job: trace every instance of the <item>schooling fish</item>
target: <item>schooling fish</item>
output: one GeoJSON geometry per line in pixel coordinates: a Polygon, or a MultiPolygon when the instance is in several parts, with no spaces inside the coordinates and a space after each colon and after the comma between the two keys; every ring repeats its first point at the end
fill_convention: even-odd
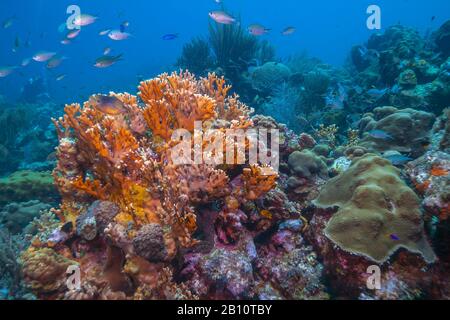
{"type": "Polygon", "coordinates": [[[45,62],[49,60],[57,54],[54,52],[45,51],[41,51],[37,53],[32,57],[33,59],[34,60],[38,62],[45,62]]]}
{"type": "Polygon", "coordinates": [[[112,50],[110,47],[108,47],[104,49],[103,54],[106,56],[110,54],[112,50]]]}
{"type": "Polygon", "coordinates": [[[3,78],[9,75],[14,72],[14,70],[18,67],[0,67],[0,78],[3,78]]]}
{"type": "Polygon", "coordinates": [[[72,43],[71,40],[67,39],[63,39],[61,42],[61,44],[66,45],[68,45],[72,43]]]}
{"type": "Polygon", "coordinates": [[[73,39],[75,38],[80,34],[81,30],[81,29],[76,29],[69,31],[66,35],[66,39],[73,39]]]}
{"type": "Polygon", "coordinates": [[[115,41],[120,41],[128,39],[131,35],[131,34],[124,32],[119,31],[121,30],[113,30],[109,32],[108,37],[111,39],[115,41]]]}
{"type": "Polygon", "coordinates": [[[122,101],[120,101],[117,97],[106,95],[95,95],[93,96],[92,96],[89,102],[98,110],[103,113],[110,115],[117,115],[125,113],[127,111],[122,101]]]}
{"type": "Polygon", "coordinates": [[[271,30],[263,26],[258,24],[253,24],[248,27],[248,29],[249,33],[255,36],[260,36],[265,34],[269,32],[271,30]]]}
{"type": "Polygon", "coordinates": [[[19,36],[16,36],[14,43],[14,46],[12,50],[15,54],[17,52],[21,45],[21,40],[19,36]]]}
{"type": "Polygon", "coordinates": [[[56,77],[56,81],[60,81],[64,79],[66,76],[66,74],[62,74],[56,77]]]}
{"type": "Polygon", "coordinates": [[[22,67],[26,67],[31,61],[31,58],[25,58],[24,60],[23,58],[21,65],[22,67]]]}
{"type": "Polygon", "coordinates": [[[173,40],[178,38],[179,34],[167,34],[163,36],[162,39],[165,40],[173,40]]]}
{"type": "Polygon", "coordinates": [[[296,29],[295,27],[288,27],[286,28],[282,31],[282,35],[286,36],[289,35],[293,35],[291,34],[295,33],[296,29]]]}
{"type": "Polygon", "coordinates": [[[58,32],[61,33],[62,33],[66,30],[67,26],[67,22],[66,21],[62,23],[58,26],[58,32]]]}
{"type": "Polygon", "coordinates": [[[12,17],[4,21],[2,27],[3,25],[3,29],[6,29],[12,26],[15,19],[15,17],[12,17]]]}
{"type": "Polygon", "coordinates": [[[116,56],[111,56],[105,55],[97,59],[94,65],[95,67],[102,68],[110,67],[111,66],[119,61],[123,60],[122,58],[123,54],[116,56]]]}
{"type": "Polygon", "coordinates": [[[99,32],[100,37],[101,36],[104,36],[110,33],[111,29],[106,29],[108,30],[103,30],[99,32]]]}
{"type": "Polygon", "coordinates": [[[386,140],[391,139],[392,139],[392,136],[385,131],[376,129],[375,129],[368,132],[370,136],[376,139],[386,140]]]}
{"type": "Polygon", "coordinates": [[[76,17],[73,22],[74,25],[80,27],[87,26],[94,23],[94,22],[99,18],[88,14],[81,14],[76,17]]]}
{"type": "Polygon", "coordinates": [[[218,23],[223,24],[232,24],[236,22],[236,19],[230,15],[223,11],[213,11],[209,13],[209,15],[212,19],[218,23]]]}
{"type": "Polygon", "coordinates": [[[67,59],[66,57],[54,56],[47,62],[46,66],[48,69],[52,69],[57,67],[61,64],[63,60],[67,59]]]}

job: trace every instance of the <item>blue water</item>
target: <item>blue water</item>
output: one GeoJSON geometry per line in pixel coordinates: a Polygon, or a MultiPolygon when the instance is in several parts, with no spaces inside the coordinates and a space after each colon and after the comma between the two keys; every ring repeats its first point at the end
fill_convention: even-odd
{"type": "MultiPolygon", "coordinates": [[[[29,57],[40,50],[54,51],[69,58],[59,67],[49,72],[42,64],[34,62],[5,78],[0,78],[0,94],[12,99],[18,97],[21,87],[31,77],[40,76],[48,79],[49,93],[56,101],[65,102],[82,99],[94,92],[103,92],[111,90],[135,92],[138,76],[149,77],[164,71],[171,70],[185,43],[197,36],[207,36],[208,12],[221,6],[213,0],[182,1],[178,0],[153,1],[135,0],[131,1],[91,0],[70,1],[28,0],[15,1],[3,0],[0,4],[0,22],[14,16],[13,26],[6,29],[0,28],[0,66],[19,65],[24,58],[29,57]],[[59,25],[67,19],[66,7],[76,3],[82,11],[100,17],[97,22],[82,29],[80,36],[69,46],[60,45],[63,35],[57,31],[59,25]],[[95,59],[101,56],[105,47],[113,47],[113,54],[123,53],[125,60],[108,69],[98,69],[93,66],[95,59]],[[129,32],[134,36],[126,41],[116,42],[97,34],[100,30],[118,27],[125,20],[130,22],[129,32]],[[28,37],[31,43],[29,48],[20,47],[17,53],[11,52],[17,35],[23,43],[28,37]],[[179,33],[181,37],[172,41],[165,41],[160,38],[166,33],[179,33]],[[56,82],[55,77],[61,74],[68,74],[64,81],[56,82]]],[[[331,0],[313,1],[283,0],[274,1],[264,0],[255,1],[223,0],[227,12],[241,17],[241,23],[245,26],[252,23],[259,23],[273,30],[265,38],[276,46],[278,58],[282,59],[305,50],[327,63],[338,65],[343,64],[352,45],[364,42],[375,31],[366,28],[366,8],[371,4],[378,4],[382,10],[382,31],[391,25],[399,23],[416,28],[422,34],[439,27],[450,15],[450,0],[425,1],[421,0],[353,0],[339,1],[331,0]],[[291,25],[297,27],[297,32],[289,37],[280,36],[280,30],[291,25]]]]}

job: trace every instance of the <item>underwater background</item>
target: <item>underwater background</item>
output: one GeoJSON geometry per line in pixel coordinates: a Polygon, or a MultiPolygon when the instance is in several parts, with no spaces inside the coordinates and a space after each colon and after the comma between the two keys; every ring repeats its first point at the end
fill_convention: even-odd
{"type": "Polygon", "coordinates": [[[0,5],[0,299],[446,299],[450,298],[450,189],[449,185],[450,48],[450,2],[446,0],[360,0],[303,2],[294,0],[267,1],[211,0],[183,1],[97,1],[5,0],[0,5]],[[229,165],[200,164],[177,166],[168,157],[172,134],[177,128],[194,132],[194,121],[204,121],[204,129],[271,129],[280,132],[279,168],[263,175],[265,167],[246,162],[229,165]],[[70,28],[71,4],[80,9],[70,28]],[[380,18],[380,28],[368,28],[380,18]],[[366,10],[376,4],[374,12],[366,10]]]}

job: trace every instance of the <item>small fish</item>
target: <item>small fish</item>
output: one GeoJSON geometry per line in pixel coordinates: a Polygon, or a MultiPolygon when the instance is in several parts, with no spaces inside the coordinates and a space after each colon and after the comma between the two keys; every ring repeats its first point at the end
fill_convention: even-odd
{"type": "Polygon", "coordinates": [[[81,30],[81,29],[76,29],[69,31],[66,35],[66,39],[74,39],[80,34],[81,30]]]}
{"type": "Polygon", "coordinates": [[[12,50],[15,54],[17,52],[21,45],[21,40],[19,36],[16,36],[14,43],[14,46],[12,50]]]}
{"type": "Polygon", "coordinates": [[[379,89],[374,88],[367,91],[367,93],[369,96],[378,100],[384,96],[388,91],[388,89],[386,88],[381,90],[379,89]]]}
{"type": "Polygon", "coordinates": [[[57,54],[55,52],[41,51],[37,53],[32,57],[33,59],[34,60],[38,62],[45,62],[49,60],[57,54]]]}
{"type": "Polygon", "coordinates": [[[55,81],[60,81],[64,79],[66,76],[66,74],[62,74],[60,75],[55,78],[57,80],[55,81]]]}
{"type": "Polygon", "coordinates": [[[122,101],[120,101],[117,97],[106,95],[95,95],[90,98],[89,102],[99,111],[108,115],[117,115],[125,113],[127,111],[122,101]]]}
{"type": "Polygon", "coordinates": [[[434,21],[436,18],[436,16],[432,16],[431,19],[431,21],[434,21]]]}
{"type": "Polygon", "coordinates": [[[291,34],[295,33],[296,29],[295,27],[288,27],[284,29],[281,34],[285,36],[289,35],[293,35],[291,34]]]}
{"type": "Polygon", "coordinates": [[[22,61],[21,65],[22,67],[26,67],[31,61],[31,58],[24,58],[22,61]]]}
{"type": "Polygon", "coordinates": [[[236,19],[227,13],[223,11],[211,11],[213,12],[209,12],[209,16],[215,21],[218,23],[223,24],[228,24],[226,25],[233,24],[236,22],[236,19]]]}
{"type": "Polygon", "coordinates": [[[52,69],[57,67],[61,64],[63,60],[67,59],[66,57],[54,56],[47,62],[46,66],[48,69],[52,69]]]}
{"type": "Polygon", "coordinates": [[[67,26],[67,22],[65,22],[61,23],[58,27],[58,32],[60,33],[64,33],[65,29],[66,31],[67,26]]]}
{"type": "Polygon", "coordinates": [[[3,78],[9,75],[14,72],[14,70],[18,67],[14,67],[14,66],[12,67],[0,67],[0,78],[3,78]]]}
{"type": "Polygon", "coordinates": [[[253,24],[248,27],[248,32],[253,35],[256,36],[260,36],[266,34],[271,30],[263,26],[258,24],[253,24]]]}
{"type": "Polygon", "coordinates": [[[163,36],[162,39],[165,40],[173,40],[178,38],[179,34],[167,34],[163,36]]]}
{"type": "Polygon", "coordinates": [[[66,45],[68,45],[72,43],[72,41],[68,39],[63,39],[61,42],[61,44],[66,45]]]}
{"type": "Polygon", "coordinates": [[[399,154],[395,154],[395,155],[386,156],[385,159],[389,160],[392,164],[396,166],[400,166],[405,164],[408,162],[412,161],[413,159],[407,156],[399,154]]]}
{"type": "Polygon", "coordinates": [[[372,138],[384,140],[392,139],[392,136],[386,132],[382,130],[375,129],[368,132],[368,133],[372,138]]]}
{"type": "Polygon", "coordinates": [[[104,36],[108,34],[109,32],[110,34],[111,29],[105,29],[107,30],[103,30],[99,32],[100,37],[101,36],[104,36]]]}
{"type": "Polygon", "coordinates": [[[98,18],[98,17],[93,16],[88,14],[83,14],[76,16],[73,22],[74,25],[80,27],[88,26],[89,25],[95,23],[98,18]]]}
{"type": "Polygon", "coordinates": [[[97,59],[94,65],[95,67],[100,68],[104,68],[109,67],[118,62],[119,61],[123,60],[122,58],[123,54],[116,56],[109,56],[105,55],[97,59]]]}
{"type": "Polygon", "coordinates": [[[126,28],[128,28],[130,24],[128,21],[123,22],[120,26],[120,30],[122,33],[125,32],[126,28]]]}
{"type": "Polygon", "coordinates": [[[113,30],[109,32],[108,35],[109,38],[115,41],[120,41],[128,39],[131,35],[131,34],[124,32],[119,31],[121,30],[113,30]]]}
{"type": "Polygon", "coordinates": [[[110,54],[112,50],[110,47],[108,47],[104,49],[103,54],[106,56],[110,54]]]}
{"type": "Polygon", "coordinates": [[[12,26],[15,19],[15,17],[12,17],[4,21],[2,25],[3,29],[6,29],[12,26]]]}
{"type": "Polygon", "coordinates": [[[392,234],[391,233],[390,238],[395,241],[399,241],[400,239],[396,234],[392,234]]]}

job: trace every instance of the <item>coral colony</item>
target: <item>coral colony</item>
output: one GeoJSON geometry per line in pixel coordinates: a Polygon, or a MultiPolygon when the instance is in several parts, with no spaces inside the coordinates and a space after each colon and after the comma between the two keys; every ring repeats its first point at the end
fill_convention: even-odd
{"type": "MultiPolygon", "coordinates": [[[[141,78],[132,86],[137,94],[105,92],[70,100],[83,102],[58,107],[42,89],[45,81],[31,78],[16,104],[0,98],[0,299],[91,300],[185,300],[248,299],[255,300],[346,299],[377,300],[450,299],[450,20],[425,38],[413,29],[398,24],[371,35],[366,43],[350,47],[348,62],[342,67],[332,66],[303,53],[281,60],[266,38],[273,30],[254,23],[248,30],[226,11],[211,12],[208,37],[194,39],[183,46],[175,71],[141,78]]],[[[118,30],[104,28],[98,36],[112,42],[130,39],[129,22],[123,22],[118,30]]],[[[95,62],[103,69],[126,63],[126,55],[108,55],[111,49],[95,62]]],[[[87,25],[101,23],[97,17],[82,14],[76,22],[84,31],[66,34],[66,42],[82,36],[87,25]]],[[[191,307],[186,304],[177,313],[209,316],[215,311],[209,307],[191,307]]],[[[56,68],[62,57],[53,52],[39,52],[32,63],[55,58],[51,65],[56,68]]],[[[253,314],[270,314],[271,304],[246,305],[253,314]]],[[[161,42],[178,41],[178,32],[161,36],[161,42]]],[[[287,27],[278,36],[293,37],[296,27],[287,27]]],[[[1,69],[5,78],[14,75],[14,68],[1,69]]],[[[230,315],[246,310],[229,309],[230,315]]],[[[371,27],[380,29],[375,17],[371,27]]],[[[7,20],[5,30],[15,22],[7,20]]],[[[63,75],[54,81],[67,81],[63,75]]]]}

